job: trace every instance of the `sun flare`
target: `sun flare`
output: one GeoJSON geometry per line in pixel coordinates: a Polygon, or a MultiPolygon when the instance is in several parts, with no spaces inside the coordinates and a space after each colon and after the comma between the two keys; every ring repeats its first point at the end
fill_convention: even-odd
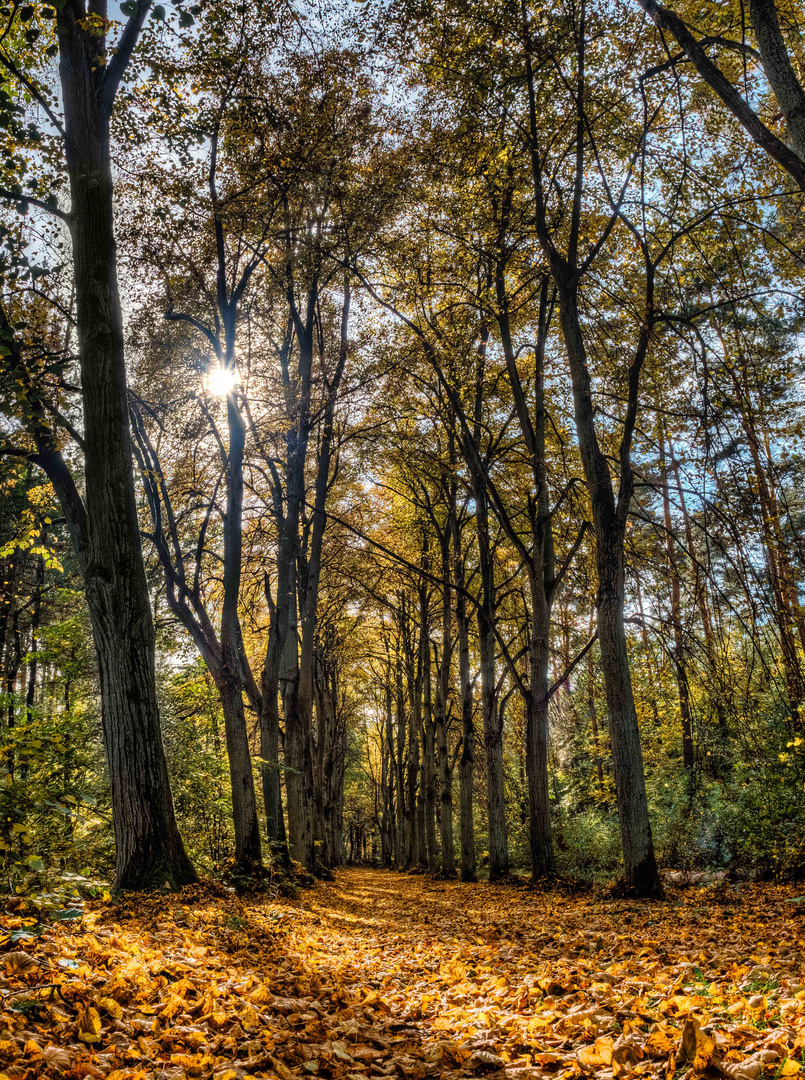
{"type": "Polygon", "coordinates": [[[225,398],[236,390],[239,380],[237,369],[228,368],[221,365],[215,365],[209,369],[206,378],[206,388],[214,397],[225,398]]]}

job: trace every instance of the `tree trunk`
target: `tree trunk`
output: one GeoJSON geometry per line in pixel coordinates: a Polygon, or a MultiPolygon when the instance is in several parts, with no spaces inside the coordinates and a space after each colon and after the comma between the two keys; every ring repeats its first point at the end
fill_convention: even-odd
{"type": "MultiPolygon", "coordinates": [[[[544,358],[550,320],[548,277],[542,277],[537,342],[535,349],[535,405],[533,420],[520,377],[512,336],[502,251],[496,267],[495,283],[501,341],[521,432],[531,463],[534,491],[528,501],[531,538],[530,550],[524,546],[510,519],[501,513],[502,523],[528,567],[531,606],[528,685],[524,692],[526,717],[526,772],[528,781],[530,849],[533,881],[554,873],[555,863],[550,813],[548,766],[549,711],[548,682],[552,602],[556,588],[553,539],[545,455],[544,358]]],[[[501,249],[508,224],[508,200],[503,200],[501,217],[501,249]]]]}
{"type": "MultiPolygon", "coordinates": [[[[221,621],[221,692],[232,795],[235,842],[235,860],[241,872],[250,873],[260,867],[262,858],[251,757],[245,716],[241,665],[242,643],[238,611],[242,561],[243,495],[243,461],[245,442],[245,425],[233,392],[227,397],[227,415],[229,439],[226,475],[226,510],[224,521],[223,599],[221,621]]],[[[226,368],[235,370],[235,310],[230,304],[226,311],[226,368]]]]}
{"type": "Polygon", "coordinates": [[[476,505],[476,517],[482,590],[481,605],[478,612],[478,623],[482,717],[487,770],[487,799],[489,878],[493,881],[508,874],[509,862],[505,808],[505,786],[503,765],[502,732],[498,726],[496,705],[495,646],[492,625],[494,618],[494,572],[489,543],[488,511],[485,491],[479,485],[475,491],[476,505]]]}
{"type": "Polygon", "coordinates": [[[550,802],[548,768],[549,709],[548,676],[550,657],[550,609],[545,599],[542,579],[537,581],[533,569],[531,573],[532,624],[529,654],[529,686],[526,701],[526,768],[529,798],[529,827],[532,879],[537,881],[555,872],[555,859],[550,814],[550,802]]]}
{"type": "Polygon", "coordinates": [[[410,636],[410,622],[407,611],[407,603],[403,600],[403,637],[407,674],[409,706],[408,721],[408,744],[406,786],[407,794],[405,811],[407,844],[405,854],[407,867],[418,865],[420,847],[417,814],[417,800],[419,769],[419,738],[421,722],[421,687],[419,678],[415,673],[415,664],[410,636]]]}
{"type": "MultiPolygon", "coordinates": [[[[323,544],[326,525],[326,501],[329,488],[334,432],[334,414],[337,396],[347,359],[350,300],[349,278],[344,282],[344,298],[342,306],[339,357],[332,380],[326,383],[327,395],[324,408],[323,426],[319,453],[312,527],[302,599],[298,689],[294,722],[298,727],[298,741],[312,740],[314,686],[313,667],[323,544]]],[[[322,824],[311,820],[317,803],[313,787],[312,756],[308,748],[301,760],[302,812],[311,818],[305,829],[308,846],[303,846],[299,856],[309,869],[317,863],[314,839],[322,824]]],[[[292,729],[293,743],[290,751],[295,754],[297,732],[292,729]]]]}
{"type": "Polygon", "coordinates": [[[179,886],[196,880],[196,873],[186,854],[176,825],[162,740],[155,684],[155,636],[140,540],[131,455],[122,320],[117,278],[113,217],[113,187],[109,150],[111,103],[96,89],[98,38],[82,25],[76,5],[66,4],[58,9],[60,71],[66,132],[65,149],[72,204],[71,222],[85,445],[86,528],[84,552],[79,551],[98,662],[101,689],[103,734],[109,770],[117,859],[115,886],[120,889],[179,886]]]}
{"type": "Polygon", "coordinates": [[[624,623],[624,585],[623,544],[618,536],[607,545],[606,538],[597,541],[597,559],[599,583],[598,606],[598,631],[608,710],[610,738],[626,884],[640,895],[662,895],[651,836],[642,753],[632,688],[624,623]]]}
{"type": "Polygon", "coordinates": [[[435,718],[433,709],[432,674],[429,633],[428,587],[423,583],[419,586],[419,620],[420,626],[419,649],[419,661],[421,668],[423,703],[423,770],[422,775],[424,791],[425,849],[420,855],[420,861],[426,865],[430,873],[437,873],[439,856],[436,834],[437,775],[435,718]]]}
{"type": "Polygon", "coordinates": [[[279,688],[278,681],[271,669],[272,665],[266,664],[262,675],[262,707],[260,715],[260,755],[263,762],[261,773],[266,823],[266,836],[281,862],[287,862],[287,843],[281,793],[281,778],[279,760],[279,688]]]}
{"type": "Polygon", "coordinates": [[[453,549],[454,573],[456,588],[455,610],[457,629],[459,661],[459,687],[461,706],[461,744],[459,764],[460,875],[463,881],[475,881],[477,877],[474,826],[473,786],[474,778],[474,733],[472,688],[470,676],[469,625],[466,609],[464,559],[461,548],[461,533],[458,522],[455,447],[455,440],[451,426],[449,433],[449,458],[451,465],[450,504],[450,521],[453,549]]]}
{"type": "Polygon", "coordinates": [[[469,638],[469,621],[466,614],[466,602],[463,595],[464,581],[463,559],[459,555],[456,559],[456,581],[459,591],[456,602],[456,615],[459,651],[459,681],[462,723],[461,748],[459,765],[460,806],[461,877],[462,881],[475,881],[477,877],[474,825],[473,786],[474,782],[474,731],[472,687],[470,677],[469,638]]]}
{"type": "MultiPolygon", "coordinates": [[[[607,458],[598,445],[591,385],[578,310],[576,286],[567,281],[559,280],[560,317],[571,373],[577,434],[592,510],[599,588],[597,601],[599,641],[608,708],[608,719],[624,864],[625,885],[639,895],[660,896],[662,892],[652,840],[639,731],[631,681],[624,620],[625,567],[624,546],[626,513],[631,497],[626,490],[617,508],[607,458]]],[[[621,485],[627,483],[627,477],[621,476],[621,485]]]]}
{"type": "Polygon", "coordinates": [[[398,637],[395,667],[396,699],[396,708],[395,712],[396,726],[395,784],[397,800],[396,812],[395,855],[395,866],[399,869],[405,864],[408,847],[408,831],[410,827],[410,815],[407,809],[404,780],[405,716],[403,678],[403,668],[400,643],[398,637]]]}
{"type": "Polygon", "coordinates": [[[679,570],[675,549],[675,538],[673,534],[666,457],[665,434],[661,429],[659,441],[664,523],[666,534],[666,551],[671,581],[671,619],[674,643],[673,656],[679,701],[684,767],[690,772],[694,766],[694,751],[691,720],[690,697],[682,622],[681,587],[679,570]]]}
{"type": "MultiPolygon", "coordinates": [[[[41,605],[45,579],[44,557],[40,554],[37,558],[35,583],[30,628],[30,640],[28,670],[28,681],[26,697],[26,722],[31,723],[36,699],[38,664],[38,648],[41,617],[41,605]]],[[[45,543],[44,534],[40,542],[45,543]]]]}
{"type": "MultiPolygon", "coordinates": [[[[298,543],[299,516],[304,499],[304,457],[301,440],[292,431],[288,437],[290,444],[288,459],[287,508],[281,532],[278,557],[288,569],[282,604],[284,611],[284,628],[283,649],[279,661],[282,680],[285,728],[285,772],[289,843],[292,856],[309,869],[315,865],[312,813],[308,773],[311,768],[309,730],[299,710],[299,671],[295,641],[291,641],[290,615],[296,587],[296,558],[298,543]],[[286,643],[295,651],[293,669],[283,663],[286,643]]],[[[278,577],[277,615],[279,624],[281,597],[278,577]]]]}

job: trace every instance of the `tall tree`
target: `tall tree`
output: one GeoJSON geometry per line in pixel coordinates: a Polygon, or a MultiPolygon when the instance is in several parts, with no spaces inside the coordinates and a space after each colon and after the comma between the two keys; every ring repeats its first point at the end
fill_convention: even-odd
{"type": "MultiPolygon", "coordinates": [[[[110,130],[115,100],[152,4],[143,0],[135,5],[111,54],[107,50],[108,21],[105,2],[89,6],[73,0],[57,7],[55,23],[63,119],[51,105],[43,83],[7,53],[0,50],[0,65],[31,95],[63,141],[65,172],[71,199],[70,212],[59,211],[54,197],[37,201],[41,208],[59,216],[68,228],[71,242],[82,408],[83,497],[61,451],[57,435],[39,413],[32,416],[29,428],[37,445],[31,457],[47,473],[62,504],[82,570],[100,674],[104,740],[110,776],[117,856],[116,886],[123,889],[181,885],[197,879],[176,826],[161,732],[155,681],[155,643],[153,622],[141,548],[130,446],[123,325],[115,245],[110,130]]],[[[10,362],[25,366],[7,320],[2,328],[10,362]]],[[[22,14],[16,6],[9,13],[6,37],[22,14]]]]}

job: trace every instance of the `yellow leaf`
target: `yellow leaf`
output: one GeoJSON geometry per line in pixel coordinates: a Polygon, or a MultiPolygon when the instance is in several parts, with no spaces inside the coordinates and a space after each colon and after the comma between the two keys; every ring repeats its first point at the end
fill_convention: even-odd
{"type": "Polygon", "coordinates": [[[644,1050],[649,1056],[660,1057],[665,1057],[672,1049],[674,1044],[671,1038],[664,1032],[658,1029],[652,1032],[644,1045],[644,1050]]]}
{"type": "Polygon", "coordinates": [[[590,1068],[601,1066],[608,1066],[612,1064],[613,1041],[611,1037],[605,1036],[596,1039],[593,1045],[582,1047],[577,1053],[577,1059],[583,1067],[590,1068]]]}
{"type": "Polygon", "coordinates": [[[100,1041],[101,1020],[97,1009],[91,1006],[85,1008],[79,1012],[77,1020],[78,1034],[79,1040],[88,1044],[100,1041]]]}
{"type": "Polygon", "coordinates": [[[247,1003],[244,1003],[239,1012],[239,1017],[243,1030],[249,1033],[253,1033],[260,1029],[262,1025],[258,1014],[254,1007],[247,1003]]]}
{"type": "Polygon", "coordinates": [[[213,1010],[209,1015],[209,1021],[211,1026],[217,1029],[226,1027],[230,1021],[230,1017],[225,1012],[217,1010],[213,1010]]]}
{"type": "Polygon", "coordinates": [[[250,1001],[256,1005],[264,1005],[273,1000],[273,995],[266,983],[262,983],[249,995],[250,1001]]]}
{"type": "Polygon", "coordinates": [[[119,1003],[112,998],[99,998],[97,1004],[102,1009],[114,1020],[120,1020],[123,1015],[123,1010],[119,1003]]]}

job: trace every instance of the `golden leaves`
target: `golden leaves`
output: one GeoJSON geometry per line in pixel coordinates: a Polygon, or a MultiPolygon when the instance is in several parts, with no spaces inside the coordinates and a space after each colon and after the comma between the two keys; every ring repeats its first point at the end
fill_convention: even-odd
{"type": "Polygon", "coordinates": [[[82,1042],[90,1044],[99,1041],[101,1026],[101,1020],[100,1015],[97,1009],[91,1006],[87,1006],[79,1011],[76,1022],[78,1038],[82,1042]]]}
{"type": "Polygon", "coordinates": [[[666,1057],[674,1049],[675,1041],[671,1033],[662,1024],[651,1032],[646,1041],[643,1048],[646,1054],[653,1057],[666,1057]]]}
{"type": "Polygon", "coordinates": [[[292,906],[205,896],[166,913],[164,897],[88,912],[80,932],[55,927],[23,952],[24,961],[3,959],[10,990],[25,997],[28,1012],[5,1011],[7,1037],[0,1036],[0,1060],[14,1076],[13,1062],[23,1060],[67,1079],[139,1080],[162,1072],[171,1080],[245,1080],[249,1076],[336,1078],[395,1074],[408,1080],[480,1076],[527,1080],[698,1080],[698,1076],[734,1080],[796,1078],[805,1044],[805,991],[799,989],[799,930],[782,898],[779,917],[769,918],[770,887],[754,887],[736,920],[691,898],[678,905],[629,904],[485,885],[435,884],[423,878],[390,877],[366,871],[347,871],[332,885],[319,885],[292,906]],[[232,953],[231,923],[234,919],[253,944],[249,952],[232,953]]]}
{"type": "Polygon", "coordinates": [[[703,1071],[711,1062],[716,1049],[715,1040],[710,1033],[703,1030],[696,1019],[687,1018],[683,1027],[679,1060],[683,1063],[688,1063],[697,1071],[703,1071]]]}
{"type": "Polygon", "coordinates": [[[97,1001],[98,1007],[103,1010],[114,1020],[120,1020],[123,1016],[123,1008],[114,998],[108,997],[99,997],[97,1001]]]}
{"type": "Polygon", "coordinates": [[[577,1059],[584,1069],[591,1069],[601,1066],[608,1066],[612,1063],[613,1055],[613,1039],[609,1036],[604,1036],[596,1039],[594,1044],[581,1048],[577,1053],[577,1059]]]}
{"type": "Polygon", "coordinates": [[[261,1021],[256,1009],[245,1001],[238,1010],[238,1015],[242,1027],[244,1031],[251,1033],[257,1032],[261,1026],[261,1021]]]}

